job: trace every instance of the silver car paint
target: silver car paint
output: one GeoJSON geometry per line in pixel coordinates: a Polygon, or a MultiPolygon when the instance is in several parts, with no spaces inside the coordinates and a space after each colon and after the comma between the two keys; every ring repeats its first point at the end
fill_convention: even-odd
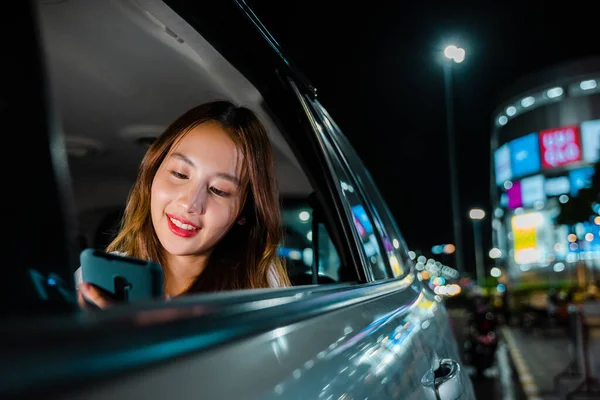
{"type": "MultiPolygon", "coordinates": [[[[458,352],[445,309],[430,291],[424,287],[410,274],[405,288],[369,301],[290,325],[281,327],[201,354],[187,356],[160,366],[112,380],[110,384],[91,385],[63,397],[73,399],[129,399],[133,398],[224,399],[419,399],[434,398],[423,381],[441,359],[458,360],[458,352]]],[[[474,399],[473,391],[468,377],[462,376],[461,398],[474,399]]]]}

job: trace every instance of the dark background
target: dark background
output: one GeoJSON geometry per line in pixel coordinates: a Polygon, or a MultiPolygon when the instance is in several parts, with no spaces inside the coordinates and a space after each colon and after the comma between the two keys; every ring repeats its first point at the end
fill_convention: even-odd
{"type": "MultiPolygon", "coordinates": [[[[406,3],[368,1],[247,1],[278,41],[288,56],[317,88],[320,100],[355,146],[382,191],[411,249],[430,249],[432,245],[453,242],[452,214],[442,59],[444,46],[452,41],[466,49],[466,60],[461,64],[455,64],[453,83],[455,131],[463,232],[464,255],[467,271],[474,265],[473,233],[467,210],[480,206],[490,213],[490,134],[494,110],[506,99],[499,97],[500,92],[520,78],[560,63],[600,53],[600,17],[594,10],[593,3],[534,1],[511,2],[501,1],[426,1],[406,3]]],[[[486,218],[483,242],[486,255],[491,246],[490,219],[486,218]]]]}

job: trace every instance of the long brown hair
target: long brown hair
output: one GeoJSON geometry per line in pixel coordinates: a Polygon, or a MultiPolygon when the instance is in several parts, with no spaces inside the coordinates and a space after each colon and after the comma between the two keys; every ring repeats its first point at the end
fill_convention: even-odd
{"type": "Polygon", "coordinates": [[[236,223],[216,246],[204,270],[186,292],[194,292],[271,287],[273,282],[278,286],[289,286],[290,282],[287,273],[277,252],[282,235],[280,205],[271,146],[264,126],[252,111],[244,107],[239,107],[227,101],[215,101],[194,107],[175,120],[147,151],[141,163],[136,181],[129,195],[119,233],[105,250],[124,252],[129,256],[156,261],[163,266],[166,261],[161,244],[153,228],[150,210],[151,186],[157,171],[171,149],[182,137],[195,127],[206,122],[217,122],[223,127],[243,155],[242,181],[246,196],[240,214],[245,220],[243,226],[236,223]]]}

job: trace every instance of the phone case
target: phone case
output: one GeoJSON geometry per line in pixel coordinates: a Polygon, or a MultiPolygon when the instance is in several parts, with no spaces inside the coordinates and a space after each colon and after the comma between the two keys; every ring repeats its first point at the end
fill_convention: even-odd
{"type": "Polygon", "coordinates": [[[131,301],[146,300],[163,297],[163,272],[161,266],[155,262],[101,251],[89,248],[80,252],[80,258],[83,281],[91,283],[107,291],[120,300],[131,301]]]}

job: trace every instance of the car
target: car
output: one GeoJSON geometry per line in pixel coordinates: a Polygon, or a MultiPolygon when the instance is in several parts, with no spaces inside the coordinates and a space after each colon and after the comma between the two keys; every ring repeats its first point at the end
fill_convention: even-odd
{"type": "Polygon", "coordinates": [[[5,160],[8,178],[6,196],[14,204],[4,217],[9,230],[4,259],[0,397],[43,395],[50,398],[294,399],[475,399],[472,384],[463,366],[443,300],[422,283],[394,217],[354,147],[319,100],[316,89],[291,61],[245,0],[202,2],[146,0],[40,0],[18,3],[3,29],[4,50],[11,60],[4,67],[0,113],[5,123],[5,147],[18,161],[5,160]],[[227,99],[254,109],[267,127],[275,153],[286,234],[278,253],[285,259],[293,286],[284,288],[241,290],[191,295],[170,300],[134,303],[98,312],[82,312],[76,304],[73,277],[82,248],[103,248],[113,235],[144,152],[168,122],[193,105],[213,99],[227,99]]]}

